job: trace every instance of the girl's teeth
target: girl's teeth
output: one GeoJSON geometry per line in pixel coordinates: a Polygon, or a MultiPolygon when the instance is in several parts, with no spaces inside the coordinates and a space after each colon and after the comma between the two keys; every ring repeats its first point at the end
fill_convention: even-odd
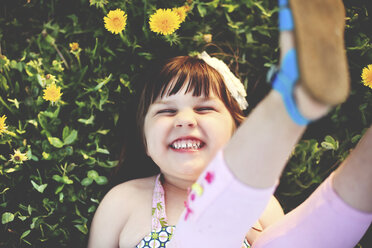
{"type": "Polygon", "coordinates": [[[175,149],[196,149],[200,148],[201,144],[201,142],[200,141],[192,140],[181,140],[173,143],[172,146],[175,149]]]}

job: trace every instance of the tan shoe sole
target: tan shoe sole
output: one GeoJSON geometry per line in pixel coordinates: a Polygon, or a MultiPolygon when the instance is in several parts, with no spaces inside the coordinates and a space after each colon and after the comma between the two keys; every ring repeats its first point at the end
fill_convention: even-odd
{"type": "Polygon", "coordinates": [[[290,0],[290,6],[293,15],[295,26],[295,38],[300,74],[300,82],[311,96],[316,100],[325,104],[336,105],[346,100],[349,94],[350,88],[350,83],[346,52],[344,44],[345,9],[341,0],[290,0]]]}

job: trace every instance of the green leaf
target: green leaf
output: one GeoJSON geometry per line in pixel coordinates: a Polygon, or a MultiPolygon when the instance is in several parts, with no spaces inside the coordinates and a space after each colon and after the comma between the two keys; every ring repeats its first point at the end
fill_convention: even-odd
{"type": "Polygon", "coordinates": [[[48,137],[48,142],[49,140],[50,144],[57,148],[62,148],[64,144],[59,138],[55,137],[48,137]]]}
{"type": "Polygon", "coordinates": [[[254,1],[253,3],[261,10],[262,14],[268,17],[270,17],[272,14],[272,12],[267,12],[264,7],[263,7],[259,1],[254,1]]]}
{"type": "Polygon", "coordinates": [[[66,184],[73,184],[73,181],[70,179],[65,175],[63,175],[62,178],[62,182],[66,184]]]}
{"type": "Polygon", "coordinates": [[[86,125],[92,125],[94,123],[94,119],[95,119],[94,115],[92,115],[88,118],[90,119],[84,119],[80,118],[79,117],[78,122],[80,122],[86,125]]]}
{"type": "Polygon", "coordinates": [[[118,161],[116,160],[114,161],[105,161],[107,162],[95,161],[97,162],[99,166],[107,168],[112,168],[118,165],[118,161]]]}
{"type": "Polygon", "coordinates": [[[23,233],[20,238],[21,239],[26,238],[24,237],[28,236],[31,231],[32,230],[28,230],[24,232],[23,233]]]}
{"type": "MultiPolygon", "coordinates": [[[[205,3],[205,4],[214,8],[217,8],[220,1],[221,0],[212,0],[212,1],[205,3]]],[[[231,2],[230,0],[229,2],[231,2]]]]}
{"type": "Polygon", "coordinates": [[[97,147],[96,151],[99,153],[108,154],[110,154],[110,152],[106,149],[101,148],[97,147]]]}
{"type": "Polygon", "coordinates": [[[37,129],[38,124],[36,120],[34,119],[30,120],[28,120],[27,123],[29,123],[36,127],[37,129]]]}
{"type": "Polygon", "coordinates": [[[326,149],[329,150],[337,150],[339,148],[339,144],[338,141],[335,140],[332,136],[328,135],[325,137],[325,141],[321,143],[321,146],[326,149]]]}
{"type": "Polygon", "coordinates": [[[239,7],[239,4],[223,4],[221,5],[225,8],[227,8],[228,13],[231,13],[232,12],[239,7]]]}
{"type": "Polygon", "coordinates": [[[362,136],[360,135],[356,135],[352,137],[351,141],[352,143],[356,143],[360,140],[362,136]]]}
{"type": "Polygon", "coordinates": [[[5,212],[4,214],[3,212],[2,219],[2,224],[4,224],[12,222],[14,219],[14,214],[13,214],[9,212],[5,212]]]}
{"type": "Polygon", "coordinates": [[[60,109],[59,105],[54,112],[45,111],[40,113],[52,119],[54,119],[58,117],[60,109]]]}
{"type": "Polygon", "coordinates": [[[328,142],[322,142],[321,145],[322,147],[328,150],[335,150],[333,144],[328,142]]]}
{"type": "Polygon", "coordinates": [[[49,44],[54,45],[55,43],[55,38],[48,34],[44,37],[45,39],[49,44]]]}
{"type": "Polygon", "coordinates": [[[104,129],[106,130],[98,130],[97,133],[105,135],[112,130],[108,129],[104,129]]]}
{"type": "Polygon", "coordinates": [[[325,138],[325,141],[331,143],[335,143],[335,141],[333,137],[329,135],[328,134],[325,138]]]}
{"type": "Polygon", "coordinates": [[[17,99],[16,98],[14,99],[7,99],[8,101],[13,103],[18,110],[19,108],[19,103],[17,99]]]}
{"type": "Polygon", "coordinates": [[[48,124],[48,120],[47,120],[46,116],[41,113],[39,113],[38,116],[38,120],[40,125],[43,129],[47,129],[48,124]]]}
{"type": "Polygon", "coordinates": [[[32,219],[32,223],[30,224],[30,228],[33,229],[37,226],[37,222],[38,222],[40,217],[35,217],[32,219]]]}
{"type": "Polygon", "coordinates": [[[199,13],[201,17],[204,17],[205,16],[207,11],[205,7],[199,4],[198,6],[197,4],[197,8],[199,13]]]}
{"type": "Polygon", "coordinates": [[[29,215],[31,215],[33,210],[35,210],[30,206],[32,205],[28,205],[27,210],[29,215]]]}
{"type": "Polygon", "coordinates": [[[102,80],[97,86],[93,88],[93,91],[96,91],[100,89],[111,80],[112,76],[112,74],[110,74],[110,75],[102,80]]]}
{"type": "Polygon", "coordinates": [[[106,177],[104,176],[100,176],[95,179],[95,180],[98,185],[102,185],[107,184],[108,181],[106,177]]]}
{"type": "Polygon", "coordinates": [[[88,186],[92,184],[93,180],[93,179],[87,177],[85,178],[81,181],[81,184],[84,186],[88,186]]]}
{"type": "Polygon", "coordinates": [[[22,168],[18,165],[12,168],[8,168],[4,169],[4,172],[7,173],[12,173],[20,170],[22,168]]]}
{"type": "Polygon", "coordinates": [[[64,144],[67,145],[72,144],[77,138],[78,132],[76,130],[72,130],[69,135],[65,138],[64,139],[64,144]]]}
{"type": "Polygon", "coordinates": [[[42,155],[43,159],[47,160],[51,158],[50,154],[45,152],[43,152],[42,155]]]}
{"type": "Polygon", "coordinates": [[[86,225],[82,225],[78,224],[80,225],[74,225],[78,230],[84,234],[87,234],[88,233],[88,229],[86,225]]]}
{"type": "Polygon", "coordinates": [[[65,140],[70,133],[70,130],[68,126],[65,126],[62,133],[62,139],[65,140]]]}
{"type": "Polygon", "coordinates": [[[88,208],[88,213],[92,213],[95,212],[95,211],[97,207],[93,205],[88,208]]]}
{"type": "Polygon", "coordinates": [[[1,87],[3,92],[7,92],[9,88],[9,86],[8,86],[6,78],[1,74],[0,75],[0,89],[1,87]]]}
{"type": "Polygon", "coordinates": [[[58,182],[62,182],[62,177],[58,175],[54,175],[53,174],[52,179],[58,182]]]}
{"type": "Polygon", "coordinates": [[[0,193],[1,194],[3,194],[11,188],[6,188],[1,192],[0,193]]]}
{"type": "Polygon", "coordinates": [[[60,193],[63,189],[65,185],[66,184],[61,184],[63,185],[58,186],[55,191],[55,195],[56,194],[60,193]]]}
{"type": "Polygon", "coordinates": [[[63,202],[64,196],[63,192],[60,192],[59,195],[59,201],[62,202],[63,202]]]}
{"type": "Polygon", "coordinates": [[[19,219],[23,221],[27,219],[27,216],[18,216],[19,219]]]}
{"type": "Polygon", "coordinates": [[[89,170],[87,174],[88,178],[94,179],[94,180],[100,175],[94,170],[89,170]]]}
{"type": "Polygon", "coordinates": [[[43,192],[47,186],[49,184],[44,184],[40,185],[36,184],[32,179],[31,182],[33,186],[38,192],[43,193],[43,192]]]}

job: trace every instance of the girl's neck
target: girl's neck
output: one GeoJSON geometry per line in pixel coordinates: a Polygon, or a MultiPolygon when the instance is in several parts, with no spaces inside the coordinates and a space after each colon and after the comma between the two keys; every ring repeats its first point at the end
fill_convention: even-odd
{"type": "Polygon", "coordinates": [[[193,181],[183,180],[176,180],[172,178],[167,178],[166,176],[162,175],[162,184],[164,189],[167,193],[168,194],[177,195],[183,198],[186,198],[188,194],[189,190],[194,182],[193,181]]]}
{"type": "Polygon", "coordinates": [[[176,225],[181,215],[184,210],[185,205],[185,201],[187,201],[188,193],[188,189],[191,185],[190,183],[186,184],[187,183],[180,183],[177,179],[175,184],[172,180],[168,180],[163,177],[162,184],[165,193],[164,197],[166,209],[166,213],[167,219],[169,225],[176,225]]]}

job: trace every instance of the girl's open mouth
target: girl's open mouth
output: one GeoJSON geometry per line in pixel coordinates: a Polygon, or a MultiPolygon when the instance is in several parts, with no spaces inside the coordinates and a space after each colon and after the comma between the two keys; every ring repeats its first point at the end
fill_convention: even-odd
{"type": "Polygon", "coordinates": [[[189,151],[198,150],[202,148],[205,144],[205,143],[198,139],[194,138],[181,138],[183,139],[178,139],[172,142],[169,146],[171,148],[175,150],[184,151],[189,151]]]}

